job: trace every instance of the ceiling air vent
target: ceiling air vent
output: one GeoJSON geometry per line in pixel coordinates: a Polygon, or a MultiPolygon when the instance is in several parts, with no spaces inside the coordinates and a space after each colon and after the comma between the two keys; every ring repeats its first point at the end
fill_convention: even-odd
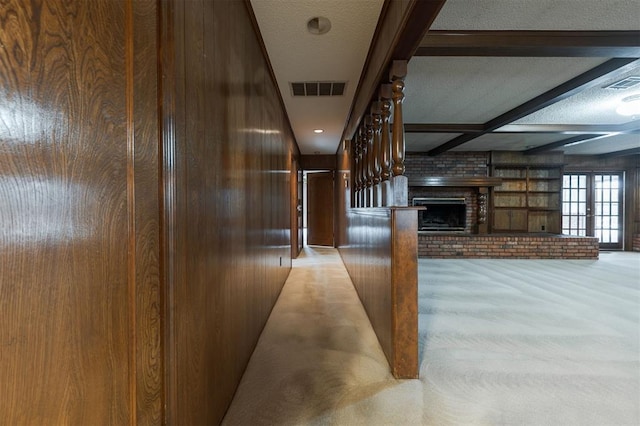
{"type": "Polygon", "coordinates": [[[346,85],[346,82],[291,82],[290,84],[293,96],[343,96],[346,85]]]}
{"type": "Polygon", "coordinates": [[[623,90],[628,89],[637,85],[640,84],[640,76],[630,76],[623,79],[606,86],[603,88],[610,89],[623,90]]]}

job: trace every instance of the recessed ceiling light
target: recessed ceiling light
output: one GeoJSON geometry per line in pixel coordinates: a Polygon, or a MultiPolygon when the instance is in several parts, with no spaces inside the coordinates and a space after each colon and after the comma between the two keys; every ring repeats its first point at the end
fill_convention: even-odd
{"type": "Polygon", "coordinates": [[[314,129],[313,132],[317,134],[323,133],[325,131],[322,129],[314,129]]]}
{"type": "Polygon", "coordinates": [[[315,35],[319,35],[326,34],[331,28],[331,23],[328,18],[319,16],[321,17],[314,17],[308,20],[307,24],[307,28],[310,33],[315,35]]]}
{"type": "Polygon", "coordinates": [[[622,99],[621,104],[617,107],[616,112],[620,115],[627,116],[631,116],[640,115],[640,94],[637,95],[629,96],[622,99]]]}

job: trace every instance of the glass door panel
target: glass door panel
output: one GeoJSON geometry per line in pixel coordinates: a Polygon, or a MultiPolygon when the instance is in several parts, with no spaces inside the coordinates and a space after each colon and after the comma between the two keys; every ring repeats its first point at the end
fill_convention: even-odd
{"type": "Polygon", "coordinates": [[[587,175],[581,174],[568,174],[563,176],[563,200],[562,233],[568,235],[583,236],[587,236],[587,175]]]}
{"type": "Polygon", "coordinates": [[[622,238],[621,232],[622,228],[621,224],[622,214],[621,191],[622,187],[621,182],[621,176],[617,174],[593,174],[594,190],[594,213],[595,219],[594,236],[598,237],[602,246],[616,248],[620,245],[622,238]]]}
{"type": "Polygon", "coordinates": [[[594,236],[599,238],[601,248],[622,249],[622,235],[623,211],[622,198],[623,180],[622,173],[571,173],[563,176],[563,187],[562,232],[567,235],[586,236],[594,236]]]}

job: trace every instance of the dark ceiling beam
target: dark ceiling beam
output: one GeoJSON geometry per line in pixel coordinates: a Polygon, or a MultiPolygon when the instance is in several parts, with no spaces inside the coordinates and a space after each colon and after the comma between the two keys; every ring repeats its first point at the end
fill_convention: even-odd
{"type": "Polygon", "coordinates": [[[476,133],[484,131],[484,124],[466,124],[444,123],[407,123],[404,125],[405,133],[476,133]]]}
{"type": "Polygon", "coordinates": [[[605,134],[617,132],[618,133],[628,133],[629,131],[625,125],[613,124],[596,124],[592,125],[572,124],[508,124],[496,130],[495,133],[506,134],[513,133],[564,134],[605,134]]]}
{"type": "Polygon", "coordinates": [[[386,0],[375,32],[363,70],[342,136],[342,140],[351,140],[372,99],[377,96],[380,85],[388,82],[389,67],[394,60],[408,60],[414,55],[415,51],[436,17],[446,0],[414,0],[394,1],[386,0]]]}
{"type": "Polygon", "coordinates": [[[434,30],[427,33],[416,51],[416,56],[465,56],[526,57],[607,57],[623,58],[640,57],[640,31],[462,31],[434,30]]]}
{"type": "Polygon", "coordinates": [[[634,63],[637,58],[614,58],[556,87],[485,123],[485,128],[483,132],[461,135],[431,150],[426,154],[433,156],[440,154],[465,143],[530,114],[569,97],[582,91],[602,84],[607,80],[635,68],[634,63]]]}
{"type": "Polygon", "coordinates": [[[578,142],[585,142],[594,139],[602,138],[604,136],[601,134],[585,134],[583,135],[578,135],[576,136],[540,146],[523,151],[523,154],[528,155],[538,154],[538,153],[547,151],[552,150],[556,148],[562,147],[566,145],[571,144],[578,142]]]}
{"type": "Polygon", "coordinates": [[[601,159],[610,158],[624,156],[636,155],[640,155],[640,148],[634,148],[630,149],[611,152],[609,153],[598,155],[598,158],[603,158],[601,159]]]}

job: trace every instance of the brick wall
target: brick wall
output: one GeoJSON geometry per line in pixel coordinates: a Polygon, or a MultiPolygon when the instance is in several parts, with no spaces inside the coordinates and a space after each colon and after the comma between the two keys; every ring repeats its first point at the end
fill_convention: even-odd
{"type": "Polygon", "coordinates": [[[534,236],[478,235],[461,235],[425,234],[420,233],[418,237],[418,257],[435,258],[503,258],[536,259],[597,259],[599,254],[598,239],[590,237],[534,236]]]}
{"type": "Polygon", "coordinates": [[[436,177],[484,177],[488,176],[488,170],[489,154],[485,152],[450,152],[435,156],[431,156],[421,153],[407,153],[405,159],[406,175],[409,179],[413,178],[436,177]]]}

